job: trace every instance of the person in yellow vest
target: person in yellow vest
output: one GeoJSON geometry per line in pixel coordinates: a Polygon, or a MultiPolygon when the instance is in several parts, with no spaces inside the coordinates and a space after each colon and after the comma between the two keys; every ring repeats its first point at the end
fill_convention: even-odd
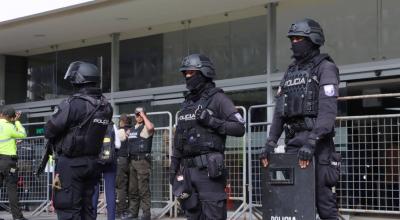
{"type": "Polygon", "coordinates": [[[12,216],[14,220],[27,220],[22,214],[21,210],[18,205],[19,202],[17,194],[17,182],[18,178],[17,169],[17,153],[16,138],[24,138],[27,136],[24,128],[18,120],[20,117],[21,113],[14,110],[14,108],[5,106],[1,111],[0,120],[0,185],[5,181],[8,193],[9,200],[12,216]]]}

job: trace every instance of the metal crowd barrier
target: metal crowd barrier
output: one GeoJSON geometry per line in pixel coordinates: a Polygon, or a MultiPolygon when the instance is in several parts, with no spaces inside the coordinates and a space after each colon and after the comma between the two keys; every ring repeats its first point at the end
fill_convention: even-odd
{"type": "Polygon", "coordinates": [[[336,191],[339,202],[340,211],[349,212],[393,214],[400,214],[400,132],[399,128],[400,122],[400,114],[395,114],[391,115],[350,116],[346,117],[337,117],[336,126],[336,135],[335,140],[336,150],[342,154],[341,178],[336,191]]]}
{"type": "Polygon", "coordinates": [[[247,151],[249,160],[248,161],[248,165],[249,181],[248,185],[249,197],[249,205],[248,209],[249,213],[249,219],[253,219],[253,215],[259,219],[262,219],[262,213],[260,209],[257,209],[262,206],[261,171],[261,166],[259,158],[259,153],[265,143],[270,124],[271,124],[268,120],[258,121],[253,121],[253,116],[257,114],[258,110],[258,115],[262,114],[264,116],[268,115],[266,112],[268,108],[273,108],[273,105],[265,105],[259,105],[251,106],[248,111],[248,122],[247,135],[248,151],[247,151]]]}
{"type": "MultiPolygon", "coordinates": [[[[395,115],[357,116],[338,117],[336,123],[336,132],[335,143],[337,151],[342,154],[341,180],[336,190],[341,212],[358,213],[400,214],[400,114],[395,115]]],[[[230,201],[234,201],[235,209],[229,219],[236,219],[248,211],[251,220],[253,216],[262,219],[259,208],[261,204],[261,194],[260,163],[258,157],[259,150],[264,146],[270,124],[265,117],[266,109],[274,107],[271,105],[259,105],[250,107],[248,111],[247,132],[244,138],[228,137],[226,147],[226,163],[229,173],[227,192],[230,201]],[[254,118],[263,118],[258,121],[253,121],[254,118]]],[[[29,137],[18,141],[18,161],[19,173],[18,190],[20,203],[30,207],[37,206],[32,215],[37,215],[49,209],[51,197],[51,187],[52,171],[48,170],[39,177],[34,176],[32,171],[36,169],[44,149],[45,139],[39,132],[44,123],[33,123],[24,125],[29,133],[29,137]]],[[[168,174],[173,139],[172,116],[170,112],[154,112],[148,114],[152,121],[162,121],[162,123],[155,123],[156,127],[153,142],[151,185],[152,199],[152,209],[154,217],[161,217],[168,213],[176,203],[173,199],[168,174]]],[[[8,202],[7,191],[3,185],[0,189],[0,206],[7,209],[6,203],[8,202]]],[[[246,110],[242,107],[237,108],[246,119],[246,110]]],[[[98,206],[104,209],[106,205],[104,200],[98,206]]],[[[101,186],[101,194],[105,188],[101,186]]]]}
{"type": "MultiPolygon", "coordinates": [[[[226,190],[228,198],[227,205],[229,210],[234,212],[229,217],[229,219],[236,219],[242,215],[245,211],[247,207],[246,199],[247,195],[246,186],[247,169],[246,158],[247,158],[246,151],[246,134],[242,137],[236,137],[228,136],[226,141],[225,160],[225,164],[228,170],[228,177],[226,190]],[[239,204],[237,208],[233,207],[235,202],[239,204]]],[[[237,106],[238,111],[242,116],[245,121],[247,117],[247,113],[245,108],[241,106],[237,106]]]]}

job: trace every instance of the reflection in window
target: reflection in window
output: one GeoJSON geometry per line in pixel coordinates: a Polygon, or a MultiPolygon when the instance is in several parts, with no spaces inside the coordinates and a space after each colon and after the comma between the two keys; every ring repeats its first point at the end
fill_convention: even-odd
{"type": "Polygon", "coordinates": [[[202,53],[210,57],[216,67],[217,75],[217,79],[223,79],[264,74],[266,68],[265,64],[266,56],[266,20],[264,15],[250,18],[210,25],[145,37],[126,40],[120,42],[120,90],[129,90],[183,84],[184,80],[182,76],[178,71],[182,59],[189,53],[202,53]]]}
{"type": "Polygon", "coordinates": [[[290,1],[281,1],[277,7],[277,31],[276,35],[277,43],[277,72],[285,71],[291,60],[290,42],[286,36],[289,28],[293,22],[306,18],[312,18],[319,22],[324,30],[326,41],[322,49],[330,54],[335,62],[340,65],[365,62],[369,62],[377,57],[377,33],[376,29],[377,25],[377,15],[376,17],[377,5],[376,0],[354,0],[350,1],[346,0],[326,1],[304,0],[297,0],[295,4],[290,1]]]}
{"type": "Polygon", "coordinates": [[[70,83],[64,80],[65,73],[70,63],[76,61],[83,61],[95,64],[99,69],[102,75],[102,84],[101,84],[103,92],[109,92],[111,84],[111,46],[109,43],[103,44],[79,48],[31,56],[27,57],[28,61],[27,73],[28,77],[27,99],[30,101],[36,101],[57,98],[64,97],[73,93],[72,87],[70,83]]]}

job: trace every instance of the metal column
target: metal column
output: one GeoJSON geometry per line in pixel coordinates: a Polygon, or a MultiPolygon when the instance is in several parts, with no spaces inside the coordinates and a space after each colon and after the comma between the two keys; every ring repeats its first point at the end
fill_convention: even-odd
{"type": "Polygon", "coordinates": [[[111,103],[114,110],[114,114],[118,114],[119,112],[118,106],[115,103],[114,96],[114,92],[120,91],[119,90],[119,76],[120,78],[119,69],[119,52],[120,46],[119,42],[120,34],[118,33],[114,33],[110,35],[112,39],[111,42],[111,92],[110,90],[111,103]]]}

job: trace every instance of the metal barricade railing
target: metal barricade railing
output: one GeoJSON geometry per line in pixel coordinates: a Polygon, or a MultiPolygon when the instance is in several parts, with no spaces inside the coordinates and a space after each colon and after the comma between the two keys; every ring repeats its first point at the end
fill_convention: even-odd
{"type": "Polygon", "coordinates": [[[395,115],[381,115],[338,117],[336,123],[336,135],[335,140],[336,150],[341,153],[342,157],[341,176],[337,189],[340,211],[351,212],[396,214],[400,214],[400,130],[400,114],[395,115]]]}
{"type": "MultiPolygon", "coordinates": [[[[241,204],[229,217],[229,219],[235,219],[242,215],[242,213],[247,209],[246,196],[247,198],[246,184],[247,170],[246,157],[247,159],[246,150],[246,134],[242,137],[236,137],[228,136],[226,141],[225,160],[225,164],[228,170],[228,179],[226,188],[228,196],[228,201],[237,201],[241,204]]],[[[245,108],[241,106],[236,106],[239,112],[246,121],[247,113],[245,108]]]]}
{"type": "Polygon", "coordinates": [[[261,166],[259,158],[259,153],[261,149],[264,145],[266,140],[268,130],[271,123],[266,120],[261,122],[257,121],[253,121],[252,117],[255,111],[262,109],[272,108],[274,106],[265,104],[263,105],[259,105],[251,106],[248,111],[248,126],[247,130],[248,154],[248,175],[249,181],[248,185],[249,197],[249,216],[251,220],[254,214],[258,219],[262,219],[261,210],[257,209],[262,206],[261,171],[261,166]]]}

